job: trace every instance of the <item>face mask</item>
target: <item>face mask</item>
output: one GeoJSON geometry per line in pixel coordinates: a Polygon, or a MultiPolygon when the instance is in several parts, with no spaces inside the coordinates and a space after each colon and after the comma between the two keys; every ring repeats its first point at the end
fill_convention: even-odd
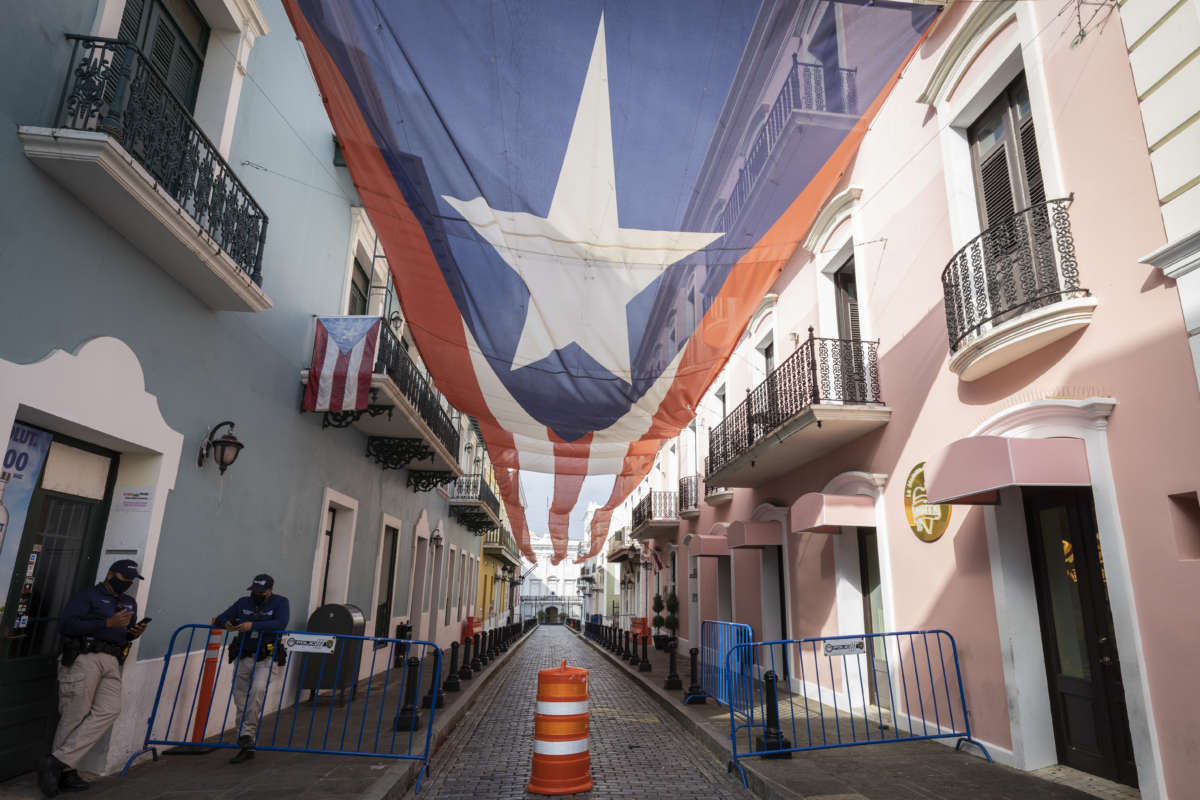
{"type": "Polygon", "coordinates": [[[250,596],[253,602],[257,605],[262,605],[267,598],[265,593],[252,592],[250,596]]]}
{"type": "Polygon", "coordinates": [[[118,594],[121,594],[127,591],[132,585],[133,581],[114,576],[114,577],[109,578],[108,583],[112,590],[118,594]]]}

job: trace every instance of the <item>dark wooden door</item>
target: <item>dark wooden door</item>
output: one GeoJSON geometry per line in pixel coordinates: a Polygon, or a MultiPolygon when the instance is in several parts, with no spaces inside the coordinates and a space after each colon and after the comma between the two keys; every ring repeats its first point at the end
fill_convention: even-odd
{"type": "Polygon", "coordinates": [[[856,528],[859,556],[860,578],[864,620],[864,631],[868,636],[867,640],[868,662],[867,666],[868,688],[872,703],[890,709],[889,677],[886,652],[886,638],[878,635],[886,633],[876,530],[873,526],[856,528]],[[884,691],[879,691],[882,684],[884,691]]]}
{"type": "MultiPolygon", "coordinates": [[[[7,594],[5,613],[0,623],[0,781],[33,769],[37,759],[48,753],[58,718],[57,689],[58,622],[61,610],[72,594],[90,585],[98,572],[100,552],[116,470],[115,454],[104,453],[112,457],[104,498],[99,500],[48,491],[39,484],[32,496],[7,594]]],[[[93,450],[82,443],[70,442],[74,446],[93,450]]]]}
{"type": "Polygon", "coordinates": [[[1023,490],[1058,754],[1061,763],[1096,775],[1136,786],[1137,782],[1119,660],[1115,640],[1103,561],[1090,489],[1028,489],[1023,490]]]}

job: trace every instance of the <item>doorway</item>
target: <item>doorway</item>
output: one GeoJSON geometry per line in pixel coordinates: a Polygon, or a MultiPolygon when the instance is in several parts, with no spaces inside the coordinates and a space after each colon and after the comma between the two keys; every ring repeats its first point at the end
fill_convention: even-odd
{"type": "Polygon", "coordinates": [[[876,527],[858,527],[856,531],[858,549],[864,632],[867,636],[867,657],[869,664],[867,671],[868,687],[872,704],[882,708],[890,708],[890,690],[882,693],[878,690],[880,686],[889,687],[889,677],[885,638],[872,638],[872,635],[886,633],[876,527]]]}
{"type": "Polygon", "coordinates": [[[1062,764],[1136,787],[1137,777],[1103,560],[1090,488],[1022,488],[1044,652],[1057,753],[1062,764]]]}
{"type": "Polygon", "coordinates": [[[48,751],[57,722],[57,667],[59,614],[70,596],[92,584],[99,570],[102,545],[117,472],[118,456],[115,452],[32,428],[50,440],[47,458],[29,501],[0,621],[0,781],[25,772],[48,751]]]}

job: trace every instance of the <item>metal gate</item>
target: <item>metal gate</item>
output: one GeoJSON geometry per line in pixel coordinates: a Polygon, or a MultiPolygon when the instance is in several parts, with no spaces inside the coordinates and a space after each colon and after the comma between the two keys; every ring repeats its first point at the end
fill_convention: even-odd
{"type": "Polygon", "coordinates": [[[298,632],[276,632],[261,635],[250,647],[231,633],[201,623],[178,627],[170,639],[142,750],[130,757],[122,773],[144,752],[158,758],[157,746],[220,748],[238,748],[239,733],[248,725],[254,729],[253,742],[255,749],[415,760],[423,763],[416,782],[417,790],[427,769],[437,696],[441,692],[442,652],[433,642],[392,638],[298,632]],[[423,709],[420,696],[423,686],[435,702],[423,709]],[[349,700],[341,690],[322,695],[321,688],[349,687],[349,700]]]}

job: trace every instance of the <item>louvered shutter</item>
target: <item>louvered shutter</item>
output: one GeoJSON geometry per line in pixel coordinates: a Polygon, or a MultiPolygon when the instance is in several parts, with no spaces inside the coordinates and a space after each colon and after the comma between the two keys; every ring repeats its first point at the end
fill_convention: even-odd
{"type": "Polygon", "coordinates": [[[147,33],[148,41],[147,54],[154,68],[189,111],[193,111],[200,74],[201,62],[191,50],[176,26],[161,9],[155,7],[151,20],[151,26],[147,33]]]}
{"type": "Polygon", "coordinates": [[[1043,203],[1046,199],[1033,122],[1031,118],[1023,123],[1020,136],[1023,164],[1029,204],[1036,205],[1043,203]]]}
{"type": "Polygon", "coordinates": [[[137,43],[141,41],[142,26],[146,0],[127,0],[119,29],[118,40],[137,43]]]}
{"type": "Polygon", "coordinates": [[[835,273],[835,285],[837,290],[839,338],[857,340],[861,339],[856,282],[853,259],[835,273]]]}
{"type": "Polygon", "coordinates": [[[1015,210],[1010,171],[1006,144],[1000,144],[978,166],[978,176],[984,227],[991,226],[1012,215],[1015,210]]]}

